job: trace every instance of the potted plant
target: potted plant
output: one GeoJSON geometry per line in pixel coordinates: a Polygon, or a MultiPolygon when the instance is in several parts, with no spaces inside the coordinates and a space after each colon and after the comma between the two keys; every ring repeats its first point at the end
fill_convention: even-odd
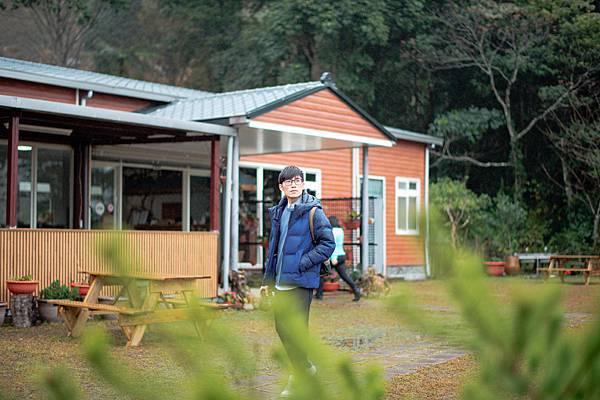
{"type": "Polygon", "coordinates": [[[351,210],[349,213],[348,212],[344,221],[344,227],[349,230],[352,230],[357,229],[360,227],[361,219],[361,214],[355,210],[351,210]]]}
{"type": "Polygon", "coordinates": [[[38,301],[38,306],[41,318],[46,321],[51,322],[56,322],[60,320],[57,313],[58,309],[56,305],[48,303],[47,300],[73,300],[77,298],[78,294],[77,288],[70,288],[66,285],[61,284],[59,280],[55,280],[49,285],[41,290],[40,294],[40,298],[38,301]]]}
{"type": "Polygon", "coordinates": [[[6,281],[7,288],[11,293],[15,295],[22,294],[33,294],[37,289],[39,282],[35,280],[33,280],[33,276],[30,274],[17,277],[11,279],[6,281]]]}
{"type": "Polygon", "coordinates": [[[71,282],[69,287],[77,289],[79,297],[84,297],[86,296],[88,291],[89,291],[90,285],[86,283],[82,282],[71,282]]]}
{"type": "Polygon", "coordinates": [[[336,273],[332,271],[333,272],[325,277],[324,276],[323,289],[324,291],[329,292],[337,291],[340,288],[339,279],[336,273]]]}

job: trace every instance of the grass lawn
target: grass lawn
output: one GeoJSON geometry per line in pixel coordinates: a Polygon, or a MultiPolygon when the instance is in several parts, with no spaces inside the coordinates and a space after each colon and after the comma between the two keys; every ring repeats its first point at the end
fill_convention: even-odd
{"type": "MultiPolygon", "coordinates": [[[[393,284],[393,292],[410,292],[413,299],[429,314],[452,333],[447,339],[434,338],[413,330],[397,316],[386,311],[386,302],[379,299],[367,299],[357,303],[351,302],[351,294],[341,292],[326,296],[324,301],[314,301],[311,311],[311,329],[338,353],[346,353],[357,359],[381,363],[386,367],[386,352],[410,351],[415,346],[430,343],[455,345],[470,337],[471,331],[454,306],[442,283],[433,280],[422,282],[398,282],[393,284]]],[[[0,385],[6,390],[5,398],[42,398],[39,382],[46,370],[62,363],[72,372],[85,398],[96,399],[112,399],[123,397],[101,379],[80,354],[80,339],[67,338],[62,324],[44,324],[28,329],[21,329],[5,326],[0,328],[0,385]]],[[[121,365],[134,372],[140,384],[156,385],[164,389],[164,398],[177,398],[185,391],[186,372],[154,326],[147,333],[140,347],[128,349],[124,347],[125,340],[115,322],[98,320],[87,325],[106,327],[113,342],[109,348],[109,354],[121,365]]],[[[477,366],[473,358],[467,355],[446,362],[419,368],[416,372],[391,377],[387,384],[387,398],[455,398],[460,381],[474,372],[477,366]]],[[[273,351],[279,344],[269,313],[260,311],[251,312],[226,310],[215,323],[227,325],[244,344],[256,365],[256,376],[279,375],[279,367],[272,357],[273,351]]],[[[522,290],[534,291],[551,284],[560,287],[563,308],[567,311],[567,321],[575,330],[591,318],[596,309],[600,285],[594,281],[592,285],[543,283],[539,281],[516,278],[489,279],[491,293],[506,307],[510,304],[512,289],[510,283],[518,283],[522,290]]],[[[187,322],[166,328],[179,332],[193,332],[187,322]]]]}

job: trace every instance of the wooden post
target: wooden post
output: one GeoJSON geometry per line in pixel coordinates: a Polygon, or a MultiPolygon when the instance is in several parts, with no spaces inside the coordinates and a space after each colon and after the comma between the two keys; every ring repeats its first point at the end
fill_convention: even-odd
{"type": "Polygon", "coordinates": [[[73,175],[73,226],[72,224],[73,229],[82,229],[83,227],[83,174],[83,145],[79,142],[73,144],[74,157],[73,164],[74,168],[73,175]]]}
{"type": "Polygon", "coordinates": [[[7,167],[8,165],[7,183],[6,225],[10,228],[17,228],[17,210],[18,188],[18,153],[19,131],[19,115],[12,115],[9,121],[8,143],[7,154],[7,167]]]}
{"type": "Polygon", "coordinates": [[[214,136],[211,141],[211,155],[210,178],[210,230],[215,231],[219,231],[220,213],[219,207],[220,203],[219,197],[220,181],[220,141],[218,136],[214,136]]]}
{"type": "Polygon", "coordinates": [[[73,229],[84,229],[87,224],[87,218],[89,210],[88,194],[89,182],[89,171],[90,167],[89,162],[89,152],[90,146],[81,142],[77,142],[73,144],[74,155],[73,192],[73,229]]]}

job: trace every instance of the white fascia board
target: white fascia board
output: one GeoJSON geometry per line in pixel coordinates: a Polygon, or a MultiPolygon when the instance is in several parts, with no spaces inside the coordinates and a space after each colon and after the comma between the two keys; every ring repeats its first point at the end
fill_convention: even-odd
{"type": "Polygon", "coordinates": [[[258,129],[286,132],[309,136],[319,137],[324,138],[363,144],[382,147],[392,147],[393,142],[389,140],[373,138],[349,134],[329,131],[319,130],[307,128],[257,121],[250,120],[248,123],[248,127],[258,129]]]}
{"type": "Polygon", "coordinates": [[[188,97],[181,96],[161,94],[134,89],[122,88],[90,82],[40,75],[28,72],[24,72],[0,69],[0,77],[51,85],[75,89],[88,90],[93,90],[98,92],[149,100],[164,102],[170,102],[181,99],[185,99],[188,97]]]}
{"type": "Polygon", "coordinates": [[[152,116],[144,114],[74,105],[49,101],[17,97],[0,95],[0,107],[5,107],[43,113],[88,119],[112,122],[118,122],[126,124],[163,128],[185,131],[189,133],[195,133],[210,134],[228,136],[236,136],[236,131],[234,128],[202,122],[186,121],[152,116]]]}

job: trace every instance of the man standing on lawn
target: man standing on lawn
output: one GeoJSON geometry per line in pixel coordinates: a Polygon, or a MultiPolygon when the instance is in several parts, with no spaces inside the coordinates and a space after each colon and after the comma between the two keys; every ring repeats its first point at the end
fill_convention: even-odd
{"type": "MultiPolygon", "coordinates": [[[[320,264],[329,258],[334,251],[335,243],[330,224],[322,209],[320,202],[313,196],[304,192],[304,174],[297,166],[287,166],[281,172],[278,177],[279,189],[285,194],[278,205],[269,209],[271,221],[271,231],[269,243],[269,252],[261,292],[268,291],[268,285],[274,285],[275,290],[274,311],[276,329],[296,373],[314,375],[317,369],[298,344],[297,332],[293,332],[288,322],[290,312],[297,312],[302,318],[304,332],[300,332],[303,336],[308,334],[309,311],[314,289],[319,287],[320,264]],[[311,208],[316,208],[314,216],[314,243],[311,236],[309,225],[309,216],[311,208]],[[289,306],[296,309],[290,311],[289,306]]],[[[290,397],[294,378],[291,374],[287,386],[280,395],[283,397],[290,397]]]]}

